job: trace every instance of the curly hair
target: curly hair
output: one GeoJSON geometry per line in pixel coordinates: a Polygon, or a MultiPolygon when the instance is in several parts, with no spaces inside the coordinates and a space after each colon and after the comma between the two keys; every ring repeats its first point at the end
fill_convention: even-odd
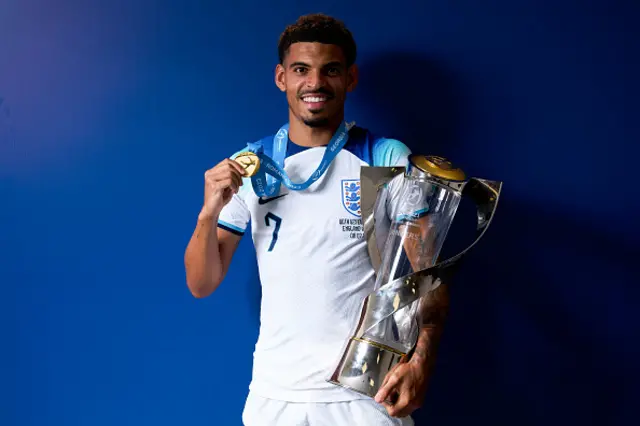
{"type": "Polygon", "coordinates": [[[290,46],[295,43],[302,42],[317,42],[325,44],[331,44],[339,46],[342,50],[346,58],[347,66],[351,66],[356,61],[356,45],[353,37],[342,21],[320,13],[301,16],[294,24],[287,26],[279,38],[278,47],[279,61],[282,64],[290,46]]]}

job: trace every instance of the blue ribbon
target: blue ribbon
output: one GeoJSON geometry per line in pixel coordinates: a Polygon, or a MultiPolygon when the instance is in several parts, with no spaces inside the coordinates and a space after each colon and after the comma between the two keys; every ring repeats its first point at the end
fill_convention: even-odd
{"type": "Polygon", "coordinates": [[[260,160],[260,165],[256,174],[251,177],[252,186],[257,196],[267,198],[276,195],[279,191],[281,183],[291,190],[299,191],[307,188],[321,177],[326,171],[331,163],[348,140],[348,132],[352,125],[343,122],[333,136],[326,149],[320,164],[311,176],[303,183],[293,183],[283,168],[287,149],[289,124],[283,125],[273,138],[273,154],[271,158],[264,153],[261,141],[247,144],[247,150],[256,154],[260,160]]]}

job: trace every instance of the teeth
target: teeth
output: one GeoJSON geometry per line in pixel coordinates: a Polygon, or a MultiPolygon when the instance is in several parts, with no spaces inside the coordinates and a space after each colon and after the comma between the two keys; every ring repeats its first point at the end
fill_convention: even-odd
{"type": "Polygon", "coordinates": [[[324,97],[305,97],[302,99],[306,102],[321,102],[326,100],[326,98],[324,97]]]}

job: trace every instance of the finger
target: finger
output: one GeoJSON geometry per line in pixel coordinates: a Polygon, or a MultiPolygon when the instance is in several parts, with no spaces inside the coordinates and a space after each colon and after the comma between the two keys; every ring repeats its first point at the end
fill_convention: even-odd
{"type": "Polygon", "coordinates": [[[237,162],[233,160],[229,159],[227,159],[227,163],[242,176],[244,176],[246,173],[245,169],[237,162]]]}
{"type": "Polygon", "coordinates": [[[222,196],[223,200],[225,203],[229,201],[233,195],[234,193],[234,191],[230,188],[224,188],[222,191],[222,196]]]}
{"type": "Polygon", "coordinates": [[[222,182],[231,179],[235,184],[238,187],[242,185],[242,178],[239,173],[232,166],[228,166],[223,169],[215,171],[210,177],[215,182],[222,182]]]}
{"type": "Polygon", "coordinates": [[[232,177],[231,180],[231,184],[229,185],[229,189],[230,188],[236,193],[238,192],[239,188],[240,181],[236,181],[236,178],[232,177]]]}
{"type": "Polygon", "coordinates": [[[230,172],[230,176],[233,180],[235,185],[239,188],[242,184],[242,178],[237,171],[233,170],[231,171],[230,172]]]}
{"type": "Polygon", "coordinates": [[[238,186],[232,177],[228,177],[217,182],[217,186],[222,190],[229,188],[230,189],[235,193],[237,193],[238,189],[239,189],[238,186]]]}
{"type": "Polygon", "coordinates": [[[403,417],[407,415],[410,400],[409,396],[407,392],[402,392],[396,403],[392,405],[390,404],[385,404],[385,408],[386,407],[389,414],[394,417],[403,417]]]}
{"type": "Polygon", "coordinates": [[[236,177],[237,177],[239,186],[243,185],[242,184],[242,178],[246,175],[246,171],[245,170],[241,165],[234,161],[229,160],[227,166],[222,173],[225,174],[229,173],[236,177]]]}
{"type": "Polygon", "coordinates": [[[378,391],[375,397],[375,401],[379,403],[386,400],[389,396],[391,392],[399,382],[399,376],[394,372],[387,375],[388,379],[381,387],[378,391]]]}
{"type": "Polygon", "coordinates": [[[381,386],[383,386],[388,382],[389,378],[396,374],[399,370],[403,368],[402,363],[403,365],[403,358],[401,358],[399,362],[392,367],[387,373],[384,378],[382,383],[381,386]]]}
{"type": "Polygon", "coordinates": [[[386,385],[389,380],[390,377],[392,377],[396,370],[398,366],[398,364],[396,364],[396,365],[392,367],[392,369],[388,371],[386,375],[384,377],[382,382],[380,386],[380,389],[386,385]]]}
{"type": "Polygon", "coordinates": [[[240,175],[241,176],[245,174],[244,168],[234,161],[229,159],[224,160],[205,172],[205,177],[214,177],[217,181],[222,176],[229,173],[231,171],[240,175]]]}

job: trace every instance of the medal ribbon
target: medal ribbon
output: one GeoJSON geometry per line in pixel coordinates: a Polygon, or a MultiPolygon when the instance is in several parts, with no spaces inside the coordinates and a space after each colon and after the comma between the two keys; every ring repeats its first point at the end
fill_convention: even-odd
{"type": "Polygon", "coordinates": [[[273,159],[266,155],[261,142],[247,144],[247,150],[254,153],[260,160],[260,165],[256,174],[251,177],[252,186],[256,194],[260,197],[271,197],[278,193],[280,188],[280,183],[284,184],[288,189],[298,191],[306,189],[323,175],[331,163],[348,140],[348,132],[354,123],[349,124],[343,122],[333,136],[327,147],[320,163],[314,172],[305,182],[295,183],[291,180],[284,169],[284,163],[287,149],[289,124],[283,125],[273,138],[273,159]]]}

